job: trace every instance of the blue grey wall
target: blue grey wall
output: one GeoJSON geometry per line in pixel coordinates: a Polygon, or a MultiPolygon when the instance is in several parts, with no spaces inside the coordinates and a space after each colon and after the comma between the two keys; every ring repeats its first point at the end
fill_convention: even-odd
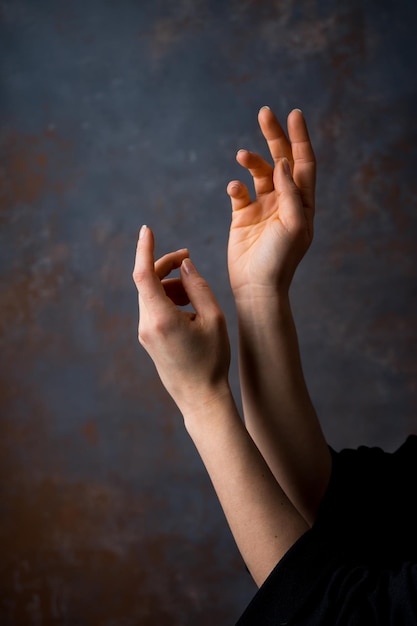
{"type": "MultiPolygon", "coordinates": [[[[416,432],[417,124],[416,46],[417,6],[413,0],[332,2],[328,0],[251,1],[247,0],[110,1],[6,0],[0,1],[0,262],[1,266],[0,523],[0,623],[5,626],[227,625],[234,623],[255,591],[232,540],[205,471],[184,430],[178,412],[162,388],[150,361],[136,342],[137,302],[131,274],[138,227],[145,222],[155,230],[158,254],[188,245],[196,265],[209,281],[227,315],[233,347],[236,353],[236,323],[225,263],[230,211],[225,186],[232,177],[248,180],[235,161],[235,152],[242,147],[266,152],[256,122],[258,107],[268,103],[283,120],[293,107],[302,107],[310,127],[319,165],[316,239],[296,277],[292,294],[308,384],[330,444],[337,448],[362,444],[396,448],[409,432],[416,432]]],[[[231,372],[234,394],[239,397],[235,356],[231,372]]]]}

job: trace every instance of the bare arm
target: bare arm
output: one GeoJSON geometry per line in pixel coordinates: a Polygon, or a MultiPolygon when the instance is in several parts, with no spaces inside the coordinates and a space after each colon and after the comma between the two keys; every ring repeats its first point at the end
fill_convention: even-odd
{"type": "Polygon", "coordinates": [[[238,181],[229,182],[228,191],[231,198],[233,212],[229,243],[229,272],[237,308],[239,327],[240,378],[246,426],[274,475],[298,510],[310,524],[314,521],[317,509],[328,483],[331,469],[331,457],[304,380],[296,330],[290,306],[289,291],[294,272],[311,243],[313,234],[315,179],[315,160],[303,114],[295,109],[287,119],[291,144],[271,110],[263,108],[259,114],[259,122],[274,162],[274,168],[258,155],[247,151],[238,151],[237,159],[253,176],[256,198],[253,202],[246,186],[238,181]]]}
{"type": "Polygon", "coordinates": [[[153,360],[163,383],[183,414],[185,426],[197,448],[207,469],[239,549],[256,583],[260,586],[283,555],[308,528],[307,524],[283,492],[245,428],[239,416],[229,387],[228,374],[230,357],[228,337],[224,318],[210,289],[187,258],[187,251],[181,251],[167,255],[153,264],[153,233],[146,227],[138,243],[134,275],[139,294],[139,339],[153,360]],[[181,279],[164,280],[171,270],[181,265],[181,279]],[[176,306],[190,300],[196,313],[181,311],[176,306]]]}
{"type": "Polygon", "coordinates": [[[293,503],[309,524],[312,524],[330,476],[330,455],[305,383],[301,364],[296,331],[288,298],[280,297],[258,307],[255,302],[239,311],[239,352],[240,374],[244,412],[246,426],[277,480],[293,503]]]}
{"type": "Polygon", "coordinates": [[[201,457],[210,477],[239,550],[256,584],[260,586],[286,552],[309,527],[289,500],[276,481],[262,456],[254,444],[238,414],[232,396],[229,394],[220,400],[204,407],[202,413],[185,414],[185,425],[201,457]]]}

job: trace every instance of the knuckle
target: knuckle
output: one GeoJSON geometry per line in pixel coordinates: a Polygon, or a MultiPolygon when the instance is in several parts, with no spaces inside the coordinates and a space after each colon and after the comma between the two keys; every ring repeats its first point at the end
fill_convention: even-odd
{"type": "Polygon", "coordinates": [[[153,333],[157,336],[161,337],[165,337],[170,331],[172,326],[170,322],[167,318],[162,316],[157,316],[153,321],[153,333]]]}
{"type": "Polygon", "coordinates": [[[141,269],[139,268],[135,268],[132,275],[134,283],[137,285],[141,284],[143,281],[145,276],[145,272],[141,269]]]}
{"type": "Polygon", "coordinates": [[[142,347],[146,347],[148,343],[149,337],[149,332],[148,328],[140,324],[138,330],[138,340],[140,344],[142,347]]]}
{"type": "Polygon", "coordinates": [[[172,322],[167,316],[161,315],[153,315],[151,318],[139,324],[138,338],[141,345],[149,345],[154,340],[161,338],[165,338],[172,330],[172,322]]]}
{"type": "Polygon", "coordinates": [[[217,307],[214,307],[211,312],[210,317],[210,324],[216,332],[222,332],[226,325],[225,317],[221,310],[217,307]]]}
{"type": "Polygon", "coordinates": [[[208,290],[209,290],[209,288],[207,282],[200,276],[196,276],[194,281],[194,285],[193,285],[196,290],[204,292],[208,290]]]}

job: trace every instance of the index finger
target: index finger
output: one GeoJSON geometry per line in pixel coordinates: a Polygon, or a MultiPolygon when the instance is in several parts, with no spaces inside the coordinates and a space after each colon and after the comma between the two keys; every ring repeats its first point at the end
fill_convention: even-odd
{"type": "Polygon", "coordinates": [[[154,257],[154,237],[151,229],[146,226],[142,226],[137,244],[134,270],[133,271],[133,279],[137,288],[139,296],[139,305],[144,306],[148,309],[152,308],[153,312],[166,310],[167,307],[172,305],[171,301],[166,297],[165,291],[155,270],[154,257]]]}

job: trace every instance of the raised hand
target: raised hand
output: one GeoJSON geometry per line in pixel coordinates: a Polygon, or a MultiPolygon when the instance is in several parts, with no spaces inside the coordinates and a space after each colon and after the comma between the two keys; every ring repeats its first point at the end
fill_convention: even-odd
{"type": "Polygon", "coordinates": [[[289,289],[295,270],[312,242],[315,195],[315,159],[304,117],[298,109],[288,115],[288,138],[271,110],[263,107],[258,116],[260,127],[267,142],[274,166],[253,152],[239,151],[236,160],[252,174],[256,196],[253,202],[246,186],[236,180],[227,185],[233,208],[228,251],[229,274],[237,308],[239,333],[239,368],[245,423],[248,430],[275,477],[297,509],[309,523],[313,523],[330,475],[330,454],[304,379],[296,330],[290,306],[289,289]]]}
{"type": "Polygon", "coordinates": [[[288,290],[296,268],[312,241],[315,200],[315,159],[304,117],[297,108],[288,115],[288,139],[274,113],[267,107],[263,107],[258,114],[259,125],[266,140],[274,163],[274,167],[257,154],[241,149],[237,154],[237,161],[250,172],[253,178],[256,198],[252,200],[246,185],[239,181],[232,181],[228,184],[227,191],[231,199],[233,213],[228,246],[228,261],[231,284],[236,299],[246,299],[259,289],[263,292],[288,290]]]}
{"type": "Polygon", "coordinates": [[[180,250],[166,255],[154,263],[154,241],[152,231],[146,227],[140,231],[133,277],[139,293],[139,340],[153,360],[163,383],[183,414],[185,426],[197,449],[208,472],[239,549],[256,583],[261,585],[284,554],[307,530],[306,522],[292,504],[277,482],[240,419],[228,382],[230,350],[224,317],[208,285],[199,275],[189,259],[187,250],[180,250]],[[196,312],[188,312],[177,308],[190,301],[196,312]],[[180,268],[180,278],[166,278],[172,270],[180,268]]]}
{"type": "Polygon", "coordinates": [[[147,227],[142,227],[138,242],[133,277],[138,291],[140,315],[138,333],[139,340],[154,362],[162,382],[183,413],[209,402],[228,389],[228,373],[230,361],[230,350],[225,319],[208,285],[198,273],[188,256],[186,249],[168,254],[154,263],[154,239],[152,231],[147,227]],[[166,278],[172,270],[180,268],[180,278],[166,278]],[[184,311],[177,307],[191,303],[195,312],[184,311]]]}

